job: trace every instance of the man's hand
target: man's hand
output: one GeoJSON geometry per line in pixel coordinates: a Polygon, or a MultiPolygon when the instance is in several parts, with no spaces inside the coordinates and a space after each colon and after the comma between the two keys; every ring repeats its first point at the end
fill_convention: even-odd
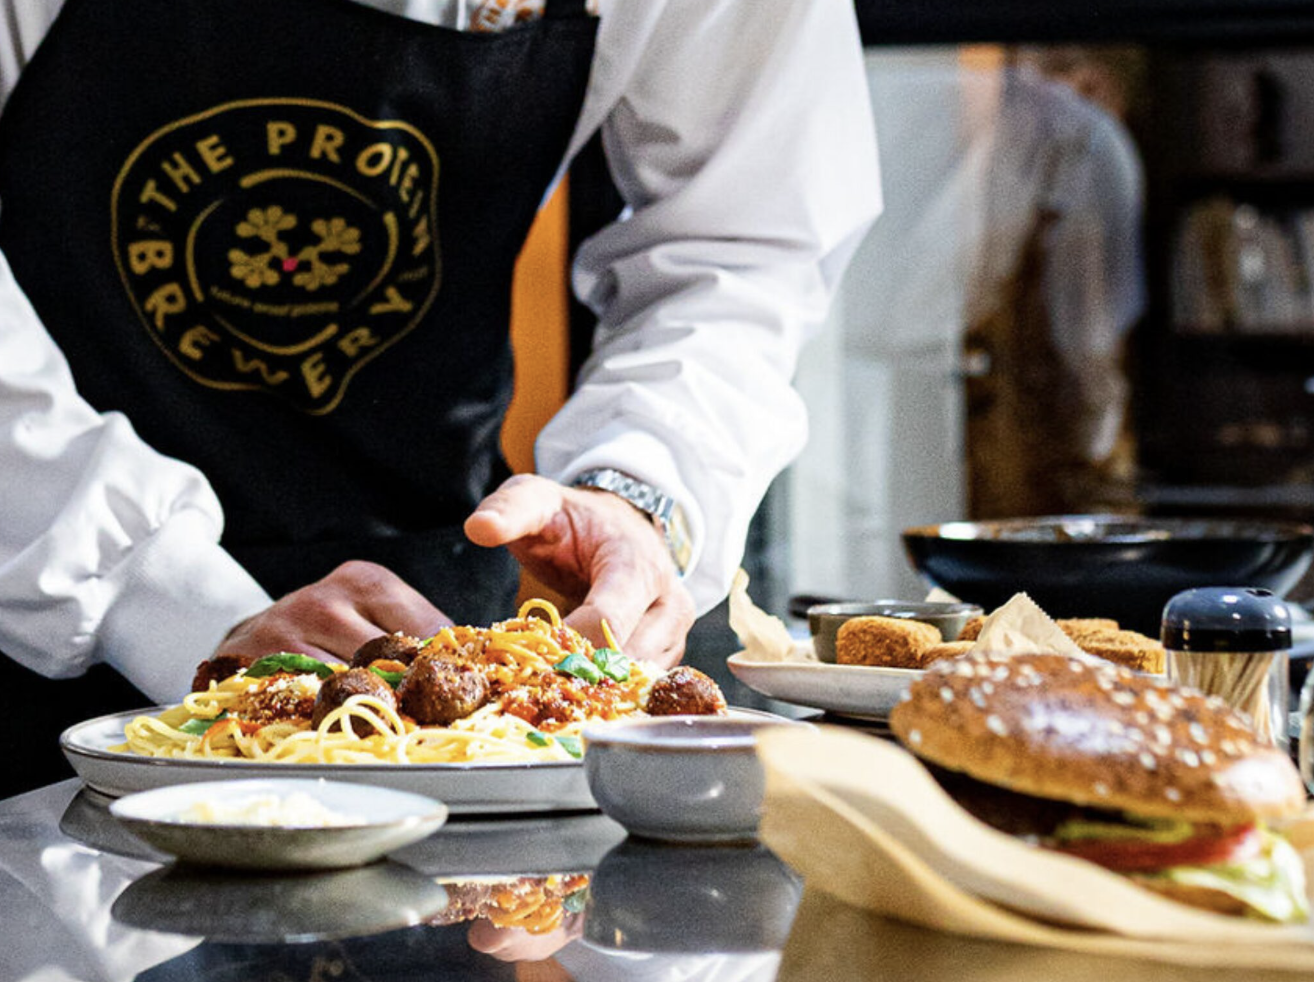
{"type": "Polygon", "coordinates": [[[363,643],[377,636],[398,631],[425,638],[453,622],[420,594],[385,567],[363,561],[346,562],[321,580],[286,595],[264,611],[237,625],[220,644],[212,657],[228,654],[262,656],[283,651],[297,652],[324,659],[348,660],[363,643]]]}
{"type": "Polygon", "coordinates": [[[616,495],[596,489],[571,488],[535,475],[516,475],[483,500],[464,525],[467,536],[476,544],[488,547],[505,546],[536,579],[578,605],[565,620],[596,644],[605,642],[600,625],[604,619],[628,655],[670,667],[682,658],[686,636],[695,619],[694,601],[681,583],[661,535],[647,516],[616,495]]]}

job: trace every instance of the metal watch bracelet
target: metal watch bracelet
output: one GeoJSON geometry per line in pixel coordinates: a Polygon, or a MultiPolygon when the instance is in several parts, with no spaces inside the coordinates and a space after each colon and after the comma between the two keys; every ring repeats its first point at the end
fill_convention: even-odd
{"type": "Polygon", "coordinates": [[[595,488],[613,493],[650,517],[663,536],[678,573],[682,577],[688,572],[693,550],[693,544],[684,510],[674,498],[657,488],[621,471],[610,468],[594,468],[581,473],[569,483],[574,487],[595,488]]]}

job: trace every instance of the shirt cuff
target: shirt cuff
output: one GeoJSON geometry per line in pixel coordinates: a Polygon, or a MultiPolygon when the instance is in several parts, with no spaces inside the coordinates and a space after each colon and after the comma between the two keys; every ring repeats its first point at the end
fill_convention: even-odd
{"type": "Polygon", "coordinates": [[[113,575],[121,580],[118,596],[101,621],[97,648],[101,657],[147,695],[161,703],[175,702],[188,692],[198,663],[209,657],[230,629],[237,623],[269,606],[272,598],[215,540],[213,519],[199,511],[181,511],[134,549],[131,563],[113,575]]]}

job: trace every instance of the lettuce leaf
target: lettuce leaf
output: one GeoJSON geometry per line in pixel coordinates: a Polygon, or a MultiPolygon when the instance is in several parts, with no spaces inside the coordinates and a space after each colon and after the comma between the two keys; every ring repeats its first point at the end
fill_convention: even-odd
{"type": "Polygon", "coordinates": [[[1203,866],[1174,867],[1157,874],[1144,875],[1145,879],[1163,878],[1176,883],[1218,890],[1245,903],[1257,917],[1282,923],[1306,920],[1310,913],[1303,864],[1298,853],[1284,838],[1264,830],[1264,846],[1260,855],[1240,862],[1203,866]]]}

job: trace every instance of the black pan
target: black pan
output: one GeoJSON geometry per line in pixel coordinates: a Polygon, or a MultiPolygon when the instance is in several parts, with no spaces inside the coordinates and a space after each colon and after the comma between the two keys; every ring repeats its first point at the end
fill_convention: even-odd
{"type": "Polygon", "coordinates": [[[1314,527],[1298,523],[1249,520],[1132,518],[1112,515],[1077,515],[936,524],[906,529],[901,536],[911,565],[930,583],[990,611],[1023,590],[1052,617],[1111,617],[1124,627],[1157,637],[1163,607],[1175,593],[1202,585],[1266,587],[1282,597],[1297,583],[1314,557],[1314,527]]]}

